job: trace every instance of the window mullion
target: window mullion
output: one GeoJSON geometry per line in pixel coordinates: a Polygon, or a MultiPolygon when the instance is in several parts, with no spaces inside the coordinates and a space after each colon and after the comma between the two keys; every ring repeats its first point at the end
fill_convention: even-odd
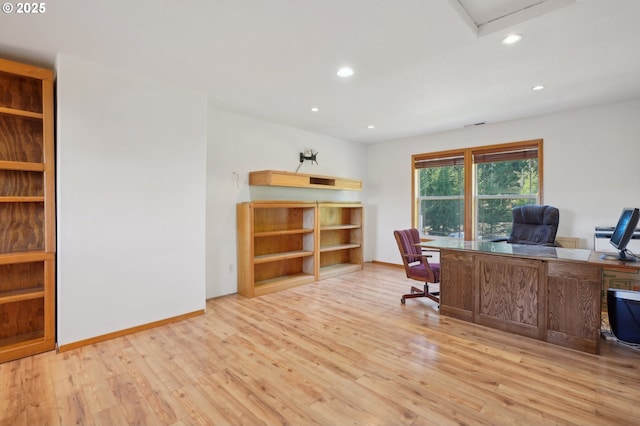
{"type": "Polygon", "coordinates": [[[475,234],[475,230],[473,226],[474,208],[474,193],[473,182],[475,181],[474,177],[473,156],[471,149],[466,149],[464,155],[464,240],[472,240],[475,234]]]}

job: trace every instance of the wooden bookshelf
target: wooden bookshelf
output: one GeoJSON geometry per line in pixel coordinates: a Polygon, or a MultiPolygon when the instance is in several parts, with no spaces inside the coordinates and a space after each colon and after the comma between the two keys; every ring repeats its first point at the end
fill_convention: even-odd
{"type": "Polygon", "coordinates": [[[306,202],[253,202],[237,204],[238,260],[238,291],[242,296],[252,297],[315,281],[316,203],[306,202]]]}
{"type": "Polygon", "coordinates": [[[55,213],[53,105],[53,71],[0,59],[0,362],[6,361],[54,349],[55,345],[55,213]]]}
{"type": "Polygon", "coordinates": [[[363,227],[363,206],[359,203],[337,203],[267,201],[237,204],[238,257],[238,291],[242,296],[253,297],[295,286],[310,283],[324,278],[362,269],[363,259],[362,231],[363,227]]]}
{"type": "Polygon", "coordinates": [[[363,269],[363,206],[359,203],[328,203],[318,203],[319,214],[318,279],[322,279],[363,269]]]}

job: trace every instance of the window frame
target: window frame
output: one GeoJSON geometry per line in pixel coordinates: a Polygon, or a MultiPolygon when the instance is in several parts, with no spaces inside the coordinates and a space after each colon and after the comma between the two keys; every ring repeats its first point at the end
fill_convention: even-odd
{"type": "Polygon", "coordinates": [[[543,204],[544,181],[543,176],[543,138],[523,141],[506,143],[427,153],[411,155],[411,191],[412,213],[411,222],[413,227],[417,227],[418,211],[420,207],[416,178],[419,168],[415,164],[426,161],[437,161],[447,158],[462,157],[464,170],[464,197],[463,222],[464,240],[470,241],[476,233],[475,225],[476,205],[477,199],[475,194],[476,182],[474,156],[506,154],[520,151],[537,150],[538,168],[538,189],[537,204],[543,204]]]}

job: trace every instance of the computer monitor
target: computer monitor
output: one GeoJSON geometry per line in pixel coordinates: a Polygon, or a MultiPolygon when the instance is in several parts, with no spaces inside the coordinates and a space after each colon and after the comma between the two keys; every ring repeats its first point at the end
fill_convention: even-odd
{"type": "Polygon", "coordinates": [[[637,261],[639,259],[627,249],[627,245],[632,237],[636,227],[640,218],[640,210],[637,208],[624,208],[611,237],[610,244],[618,250],[618,255],[615,259],[624,261],[633,262],[637,261]]]}

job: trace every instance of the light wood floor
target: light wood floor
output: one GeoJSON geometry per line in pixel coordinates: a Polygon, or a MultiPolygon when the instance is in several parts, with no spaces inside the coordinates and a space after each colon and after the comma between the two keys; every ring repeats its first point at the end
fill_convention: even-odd
{"type": "Polygon", "coordinates": [[[435,302],[416,298],[401,306],[399,297],[411,284],[400,269],[368,264],[365,270],[251,300],[235,295],[208,301],[206,315],[60,354],[52,352],[0,365],[0,423],[14,425],[183,425],[194,424],[385,425],[510,424],[533,425],[560,424],[598,425],[640,424],[640,352],[603,340],[603,354],[597,357],[439,316],[435,302]]]}

